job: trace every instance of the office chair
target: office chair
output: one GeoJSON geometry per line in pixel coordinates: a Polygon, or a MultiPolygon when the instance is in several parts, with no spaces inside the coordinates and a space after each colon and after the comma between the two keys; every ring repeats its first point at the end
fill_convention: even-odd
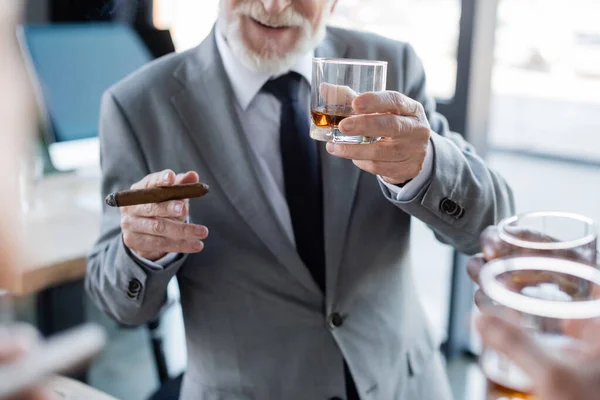
{"type": "Polygon", "coordinates": [[[159,58],[165,55],[172,53],[176,51],[175,46],[170,31],[156,29],[155,27],[141,24],[132,25],[139,37],[144,41],[146,46],[155,58],[159,58]]]}
{"type": "MultiPolygon", "coordinates": [[[[45,120],[44,140],[49,148],[49,155],[53,163],[61,162],[52,151],[52,147],[63,143],[89,140],[98,136],[99,114],[102,95],[106,89],[153,59],[151,54],[134,30],[128,26],[114,23],[66,23],[64,24],[34,25],[22,26],[19,33],[20,43],[34,82],[37,83],[37,97],[45,120]]],[[[170,378],[162,346],[162,338],[159,319],[149,322],[148,327],[160,382],[164,383],[170,378]]],[[[83,157],[90,157],[93,152],[98,152],[98,147],[92,146],[83,157]]]]}

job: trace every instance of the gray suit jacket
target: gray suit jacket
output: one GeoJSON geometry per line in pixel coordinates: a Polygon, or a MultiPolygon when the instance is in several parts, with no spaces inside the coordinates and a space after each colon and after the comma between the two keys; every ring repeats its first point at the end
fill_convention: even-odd
{"type": "Polygon", "coordinates": [[[195,170],[211,188],[209,196],[191,201],[191,220],[208,226],[211,234],[202,253],[182,257],[163,270],[152,270],[133,259],[122,243],[119,210],[105,207],[101,236],[89,258],[86,284],[89,294],[102,309],[123,324],[141,324],[158,315],[165,300],[167,283],[174,275],[178,276],[187,338],[188,364],[181,396],[186,399],[215,400],[268,399],[305,400],[344,396],[343,359],[347,361],[363,399],[441,400],[450,398],[447,380],[414,286],[409,260],[411,215],[427,223],[439,239],[468,254],[477,251],[480,231],[513,212],[512,194],[506,183],[483,162],[460,136],[449,132],[446,121],[434,111],[434,102],[426,95],[424,70],[409,45],[362,33],[332,28],[317,52],[318,56],[389,60],[388,88],[404,93],[423,103],[433,130],[434,172],[431,182],[411,201],[395,202],[374,176],[355,168],[352,162],[331,156],[320,146],[324,190],[327,294],[322,294],[286,236],[267,198],[256,162],[233,110],[234,97],[211,34],[197,49],[157,60],[113,87],[104,95],[100,130],[104,193],[125,189],[148,173],[168,168],[178,171],[195,170]],[[336,311],[345,318],[341,327],[330,327],[326,317],[336,311]],[[142,289],[136,294],[128,290],[131,280],[139,280],[142,289]]]}

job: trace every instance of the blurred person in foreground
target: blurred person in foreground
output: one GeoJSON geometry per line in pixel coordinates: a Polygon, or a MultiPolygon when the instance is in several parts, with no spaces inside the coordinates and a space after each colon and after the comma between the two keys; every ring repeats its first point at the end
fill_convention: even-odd
{"type": "MultiPolygon", "coordinates": [[[[21,2],[14,0],[0,1],[0,89],[0,170],[3,171],[2,192],[0,199],[0,291],[9,283],[13,272],[21,263],[21,232],[18,218],[19,213],[14,210],[20,210],[18,186],[18,171],[20,158],[24,155],[23,150],[34,129],[35,113],[31,93],[20,57],[16,39],[16,25],[18,20],[21,2]]],[[[37,332],[32,327],[25,325],[3,325],[4,321],[0,321],[0,365],[12,363],[21,356],[34,348],[39,339],[37,332]]],[[[0,400],[36,400],[49,399],[48,394],[40,389],[33,388],[15,397],[0,400]]]]}
{"type": "MultiPolygon", "coordinates": [[[[586,352],[560,359],[547,353],[525,330],[513,321],[494,312],[484,312],[476,318],[476,325],[484,345],[505,355],[518,365],[533,381],[533,391],[539,400],[596,400],[600,398],[600,320],[587,321],[583,324],[573,325],[573,337],[579,338],[590,345],[586,352]]],[[[495,227],[491,227],[482,232],[482,254],[472,257],[467,265],[467,269],[472,279],[477,283],[480,272],[486,262],[502,256],[504,244],[500,241],[495,227]]],[[[475,303],[484,311],[489,308],[488,300],[480,290],[476,290],[475,303]]]]}
{"type": "Polygon", "coordinates": [[[425,222],[441,241],[469,254],[477,251],[480,231],[514,212],[511,189],[458,134],[452,133],[427,94],[425,72],[411,45],[375,35],[325,26],[337,3],[330,0],[221,0],[219,18],[212,32],[196,49],[157,60],[108,90],[103,99],[100,130],[104,195],[119,190],[202,181],[209,184],[212,192],[200,199],[117,209],[105,207],[101,236],[88,261],[87,289],[96,304],[115,319],[129,325],[142,324],[156,317],[165,303],[168,282],[177,275],[186,332],[188,362],[181,393],[183,399],[366,399],[447,400],[451,395],[443,363],[413,283],[410,261],[411,216],[425,222]],[[309,137],[309,109],[312,57],[388,60],[388,91],[362,94],[353,100],[354,115],[340,123],[341,133],[385,137],[372,145],[350,145],[316,142],[309,137]]]}
{"type": "MultiPolygon", "coordinates": [[[[24,324],[12,324],[5,326],[0,325],[0,367],[3,364],[10,364],[29,352],[34,350],[36,346],[40,343],[40,337],[37,331],[31,326],[24,324]]],[[[0,398],[0,400],[49,400],[53,398],[48,391],[41,388],[32,388],[26,390],[18,395],[8,398],[10,399],[0,398]]]]}

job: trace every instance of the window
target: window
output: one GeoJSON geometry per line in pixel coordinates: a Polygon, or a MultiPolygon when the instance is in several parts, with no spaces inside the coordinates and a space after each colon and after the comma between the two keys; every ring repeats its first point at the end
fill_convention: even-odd
{"type": "Polygon", "coordinates": [[[209,34],[217,18],[219,6],[219,0],[154,0],[153,4],[154,20],[156,27],[160,29],[170,29],[177,52],[178,51],[184,51],[196,46],[209,34]]]}
{"type": "Polygon", "coordinates": [[[538,0],[501,0],[498,12],[498,22],[493,80],[493,102],[490,125],[490,143],[492,148],[540,153],[600,163],[600,146],[595,145],[600,129],[600,28],[596,19],[600,12],[600,3],[596,0],[573,0],[569,2],[538,0]]]}

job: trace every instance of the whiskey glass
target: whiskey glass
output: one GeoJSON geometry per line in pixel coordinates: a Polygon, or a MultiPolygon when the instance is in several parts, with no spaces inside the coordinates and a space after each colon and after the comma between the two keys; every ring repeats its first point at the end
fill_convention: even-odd
{"type": "Polygon", "coordinates": [[[344,135],[339,131],[338,126],[341,121],[349,116],[357,114],[353,111],[352,103],[355,97],[366,92],[373,92],[384,91],[386,87],[387,67],[387,62],[383,61],[356,60],[351,59],[315,58],[313,62],[311,93],[311,119],[310,136],[315,140],[348,144],[371,144],[382,138],[369,136],[367,131],[364,135],[344,135]]]}
{"type": "MultiPolygon", "coordinates": [[[[495,259],[483,266],[480,276],[481,290],[494,302],[495,306],[481,311],[492,312],[502,315],[523,327],[549,356],[565,360],[571,357],[575,360],[590,349],[588,344],[581,339],[584,329],[600,317],[600,271],[588,264],[555,257],[518,256],[495,259]]],[[[532,382],[523,370],[499,353],[484,348],[480,357],[480,365],[488,381],[486,400],[512,400],[516,399],[531,400],[536,399],[532,391],[532,382]]]]}
{"type": "Polygon", "coordinates": [[[498,235],[501,241],[500,256],[532,255],[558,257],[592,264],[596,264],[597,244],[597,227],[591,218],[574,213],[555,211],[536,211],[513,216],[502,220],[498,225],[498,235]]]}

